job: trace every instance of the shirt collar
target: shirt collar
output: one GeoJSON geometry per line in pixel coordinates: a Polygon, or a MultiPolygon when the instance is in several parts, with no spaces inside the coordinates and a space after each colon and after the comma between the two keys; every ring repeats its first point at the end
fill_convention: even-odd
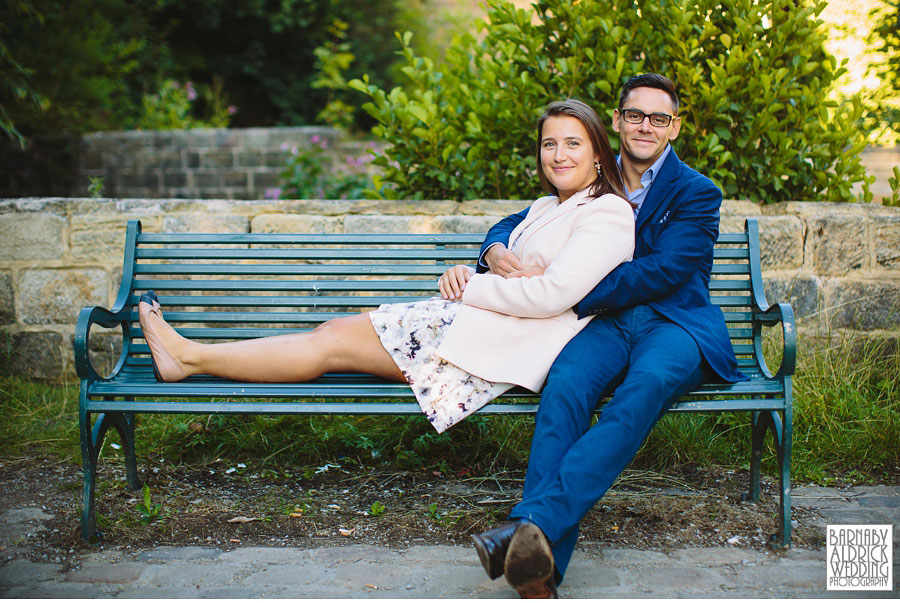
{"type": "MultiPolygon", "coordinates": [[[[671,145],[668,143],[663,151],[654,163],[642,175],[640,180],[643,190],[646,190],[652,183],[671,151],[671,145]]],[[[620,172],[622,168],[621,161],[621,154],[617,158],[617,162],[620,172]]],[[[627,190],[627,184],[625,184],[626,191],[630,196],[631,192],[627,190]]]]}

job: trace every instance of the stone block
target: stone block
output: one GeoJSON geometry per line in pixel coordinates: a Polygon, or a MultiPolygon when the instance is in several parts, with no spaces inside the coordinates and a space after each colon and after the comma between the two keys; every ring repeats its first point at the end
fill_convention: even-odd
{"type": "Polygon", "coordinates": [[[251,150],[249,151],[239,151],[237,154],[237,167],[261,167],[263,158],[261,152],[257,150],[251,150]]]}
{"type": "Polygon", "coordinates": [[[720,218],[719,229],[720,233],[743,233],[745,229],[745,221],[746,217],[742,215],[734,215],[728,216],[723,214],[720,218]]]}
{"type": "Polygon", "coordinates": [[[164,168],[162,169],[181,168],[182,166],[182,158],[180,150],[170,150],[166,151],[157,151],[153,156],[153,167],[164,168]]]}
{"type": "Polygon", "coordinates": [[[496,217],[492,216],[467,216],[454,215],[450,216],[435,216],[432,222],[433,232],[444,234],[485,234],[497,221],[496,217]]]}
{"type": "Polygon", "coordinates": [[[228,187],[246,188],[248,185],[248,175],[246,172],[233,171],[223,173],[224,185],[228,187]]]}
{"type": "Polygon", "coordinates": [[[187,187],[187,174],[182,171],[173,172],[169,171],[163,174],[163,184],[165,188],[187,187]]]}
{"type": "Polygon", "coordinates": [[[263,160],[264,158],[263,165],[266,167],[283,169],[287,166],[290,155],[285,151],[269,151],[264,153],[263,160]]]}
{"type": "Polygon", "coordinates": [[[187,185],[196,188],[206,189],[219,187],[221,185],[220,180],[220,173],[216,172],[193,172],[189,175],[191,176],[192,184],[187,185]]]}
{"type": "Polygon", "coordinates": [[[196,168],[200,167],[200,153],[196,151],[187,151],[185,154],[184,164],[186,168],[196,168]]]}
{"type": "Polygon", "coordinates": [[[238,130],[234,130],[226,128],[218,128],[213,129],[214,137],[214,144],[216,148],[223,149],[232,149],[238,147],[240,139],[238,134],[238,130]]]}
{"type": "Polygon", "coordinates": [[[173,233],[249,233],[250,223],[248,217],[236,215],[224,215],[217,213],[191,213],[165,216],[162,221],[162,232],[173,233]]]}
{"type": "Polygon", "coordinates": [[[873,218],[875,262],[879,268],[900,269],[900,215],[895,216],[877,216],[873,218]]]}
{"type": "Polygon", "coordinates": [[[900,329],[900,281],[859,281],[847,279],[830,279],[825,284],[825,308],[826,316],[832,328],[850,328],[866,330],[879,329],[900,329]]]}
{"type": "Polygon", "coordinates": [[[282,182],[281,173],[276,171],[257,171],[250,174],[253,189],[258,193],[264,192],[267,188],[276,188],[281,186],[282,182]]]}
{"type": "Polygon", "coordinates": [[[806,246],[807,266],[819,275],[844,275],[851,271],[863,269],[867,264],[867,220],[863,215],[818,213],[807,220],[807,241],[806,246]]]}
{"type": "Polygon", "coordinates": [[[762,214],[761,204],[748,200],[725,199],[722,203],[720,211],[722,218],[729,217],[736,217],[742,219],[749,217],[756,217],[762,214]]]}
{"type": "Polygon", "coordinates": [[[188,145],[193,148],[211,148],[215,146],[216,140],[216,129],[208,128],[189,129],[188,138],[188,145]]]}
{"type": "Polygon", "coordinates": [[[158,188],[160,179],[157,173],[150,168],[145,171],[139,169],[135,171],[123,171],[119,173],[115,179],[118,187],[121,189],[138,188],[147,188],[154,189],[158,188]]]}
{"type": "Polygon", "coordinates": [[[232,152],[228,151],[210,151],[203,154],[202,165],[206,167],[218,168],[225,167],[232,167],[234,164],[234,156],[232,152]]]}
{"type": "Polygon", "coordinates": [[[77,263],[100,263],[120,270],[123,261],[126,224],[129,219],[141,219],[144,230],[150,232],[159,232],[160,222],[158,215],[159,208],[146,207],[142,209],[136,208],[132,211],[117,213],[102,213],[73,215],[71,223],[71,243],[73,260],[77,263]]]}
{"type": "Polygon", "coordinates": [[[0,332],[0,374],[42,380],[57,380],[66,374],[69,358],[72,354],[68,339],[59,333],[49,332],[22,332],[13,334],[0,332]]]}
{"type": "Polygon", "coordinates": [[[349,215],[344,218],[344,232],[349,233],[401,234],[414,233],[430,234],[434,232],[431,218],[426,216],[396,216],[374,215],[349,215]]]}
{"type": "MultiPolygon", "coordinates": [[[[111,374],[121,354],[122,334],[121,328],[105,329],[95,324],[90,331],[88,352],[91,365],[100,376],[107,377],[111,374]]],[[[74,345],[74,335],[71,343],[74,345]]]]}
{"type": "Polygon", "coordinates": [[[14,301],[14,292],[12,286],[12,280],[10,271],[2,271],[0,274],[0,325],[11,324],[16,322],[16,317],[14,301]]]}
{"type": "Polygon", "coordinates": [[[12,214],[0,214],[0,257],[5,261],[59,260],[63,258],[67,247],[65,239],[66,219],[61,216],[44,213],[14,213],[12,214]]]}
{"type": "Polygon", "coordinates": [[[800,268],[803,264],[803,223],[797,216],[759,216],[759,221],[761,261],[763,270],[770,269],[793,269],[800,268]]]}
{"type": "Polygon", "coordinates": [[[819,305],[822,295],[821,290],[822,282],[817,276],[802,276],[798,275],[790,278],[778,277],[770,277],[764,278],[764,287],[768,303],[787,302],[791,304],[797,320],[807,319],[816,316],[819,309],[819,305]]]}
{"type": "Polygon", "coordinates": [[[65,324],[74,325],[81,308],[86,305],[97,305],[106,306],[108,302],[108,280],[105,272],[98,269],[35,269],[24,271],[20,279],[18,309],[18,314],[22,323],[30,325],[57,324],[65,324]]]}

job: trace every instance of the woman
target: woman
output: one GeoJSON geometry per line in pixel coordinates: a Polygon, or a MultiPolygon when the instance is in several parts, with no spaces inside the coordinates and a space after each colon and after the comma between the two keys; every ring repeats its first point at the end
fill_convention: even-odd
{"type": "Polygon", "coordinates": [[[471,267],[459,265],[447,270],[438,281],[441,297],[414,303],[384,305],[371,312],[329,320],[310,332],[226,343],[204,344],[185,339],[166,323],[153,292],[143,295],[139,305],[141,327],[150,348],[158,380],[177,381],[194,374],[209,374],[242,381],[294,382],[310,380],[328,372],[363,372],[410,384],[423,411],[439,433],[517,384],[538,393],[557,354],[590,319],[579,319],[571,308],[618,264],[631,259],[634,245],[634,211],[624,197],[621,179],[605,130],[595,111],[579,100],[551,102],[538,122],[537,161],[541,185],[550,195],[538,199],[510,237],[510,248],[527,267],[504,278],[491,273],[477,274],[471,267]]]}

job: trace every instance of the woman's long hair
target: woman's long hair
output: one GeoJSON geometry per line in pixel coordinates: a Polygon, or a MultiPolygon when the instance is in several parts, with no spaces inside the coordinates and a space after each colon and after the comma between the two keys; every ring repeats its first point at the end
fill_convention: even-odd
{"type": "Polygon", "coordinates": [[[551,194],[558,195],[558,190],[549,180],[544,172],[541,159],[541,142],[543,125],[548,118],[560,116],[574,117],[583,125],[587,132],[594,150],[598,156],[602,174],[598,174],[590,189],[590,196],[597,197],[609,193],[615,194],[627,200],[621,175],[608,139],[604,125],[594,110],[588,104],[576,99],[551,102],[537,122],[537,164],[540,183],[543,189],[551,194]]]}

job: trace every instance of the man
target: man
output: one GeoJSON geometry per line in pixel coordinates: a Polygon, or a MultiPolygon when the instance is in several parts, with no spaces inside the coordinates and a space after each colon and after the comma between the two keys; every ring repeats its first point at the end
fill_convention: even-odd
{"type": "MultiPolygon", "coordinates": [[[[730,382],[741,380],[721,310],[709,301],[708,286],[719,222],[721,191],[708,179],[679,160],[669,143],[679,134],[678,98],[673,83],[662,75],[646,74],[633,77],[623,86],[613,120],[613,129],[620,134],[620,167],[629,200],[636,204],[636,245],[633,260],[616,267],[574,308],[580,317],[596,316],[562,351],[550,370],[539,407],[522,500],[510,513],[511,523],[472,537],[482,562],[491,579],[503,574],[523,598],[555,596],[577,541],[579,520],[597,503],[635,454],[652,427],[675,399],[715,375],[730,382]],[[589,423],[600,399],[613,394],[593,428],[589,423]]],[[[525,211],[503,219],[489,231],[482,249],[482,266],[502,275],[525,267],[505,246],[512,229],[524,218],[525,211]]]]}

